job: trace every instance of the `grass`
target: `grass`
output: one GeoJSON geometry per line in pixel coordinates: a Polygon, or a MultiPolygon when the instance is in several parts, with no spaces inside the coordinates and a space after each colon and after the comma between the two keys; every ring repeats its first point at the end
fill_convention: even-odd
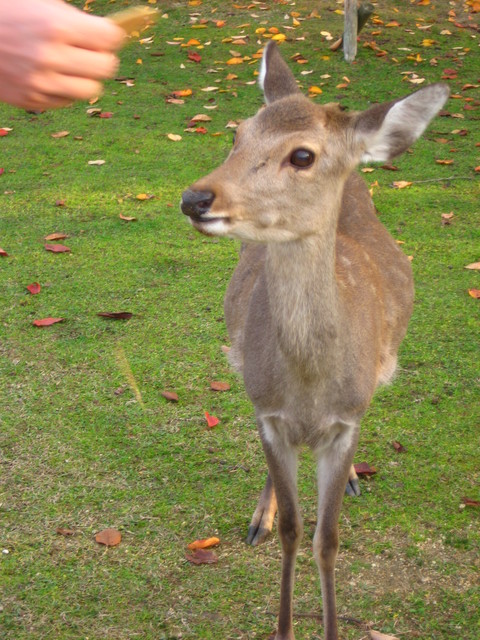
{"type": "MultiPolygon", "coordinates": [[[[479,500],[478,435],[479,418],[478,303],[467,291],[479,287],[479,274],[463,267],[479,259],[478,188],[478,93],[461,87],[479,82],[478,40],[468,2],[416,4],[377,2],[376,14],[385,24],[396,19],[401,27],[369,24],[363,32],[355,65],[346,66],[340,53],[332,54],[321,31],[340,33],[343,19],[323,3],[319,18],[309,16],[320,4],[303,0],[295,5],[267,2],[237,9],[233,3],[169,3],[155,29],[153,45],[133,44],[122,52],[121,75],[135,78],[135,87],[110,81],[98,104],[112,119],[88,118],[85,104],[36,116],[1,105],[0,125],[14,130],[1,140],[0,245],[10,255],[0,263],[0,396],[2,497],[0,503],[0,627],[5,640],[80,639],[266,638],[274,630],[278,599],[280,545],[276,535],[256,550],[242,543],[265,473],[251,409],[239,381],[229,370],[219,347],[228,341],[222,317],[222,298],[239,249],[234,242],[205,239],[192,231],[177,208],[182,189],[223,161],[232,142],[227,122],[252,115],[263,101],[252,81],[258,64],[224,65],[234,49],[251,56],[260,46],[256,28],[276,26],[289,37],[281,47],[287,59],[300,51],[309,64],[289,63],[305,88],[322,83],[323,94],[314,100],[340,101],[350,108],[364,108],[376,100],[389,100],[414,90],[401,73],[408,70],[431,82],[439,80],[445,68],[456,68],[459,77],[449,82],[455,95],[446,108],[450,116],[437,118],[412,152],[396,160],[397,173],[380,169],[365,175],[385,224],[413,258],[417,292],[414,315],[401,350],[401,371],[392,385],[378,393],[364,421],[357,461],[367,460],[379,469],[358,500],[344,500],[337,584],[339,614],[400,637],[475,640],[479,632],[478,552],[480,541],[478,508],[460,508],[463,496],[479,500]],[[217,534],[221,539],[218,565],[194,567],[183,559],[188,541],[217,534]],[[43,248],[45,235],[64,231],[71,254],[49,254],[43,248]],[[94,543],[94,534],[109,526],[121,530],[123,541],[109,550],[94,543]],[[209,113],[208,135],[183,132],[196,113],[209,113]],[[143,406],[135,400],[120,354],[124,354],[142,395],[143,406]],[[64,316],[65,322],[43,330],[32,326],[34,318],[64,316]],[[227,20],[224,27],[193,28],[190,17],[227,20]],[[193,89],[183,106],[164,103],[173,90],[193,89]],[[95,315],[102,311],[130,311],[130,321],[111,321],[95,315]],[[211,380],[229,381],[232,391],[215,395],[208,387],[211,380]],[[283,28],[292,9],[303,19],[293,32],[283,28]],[[204,410],[220,417],[220,425],[211,431],[205,428],[204,410]],[[205,47],[169,45],[176,38],[197,38],[205,47]],[[361,43],[374,41],[388,54],[381,58],[361,43]],[[247,45],[221,41],[241,32],[248,36],[247,45]],[[30,296],[25,287],[36,280],[43,286],[40,295],[30,296]],[[160,393],[174,389],[181,401],[169,404],[160,393]],[[390,186],[395,179],[415,182],[401,191],[390,186]],[[201,53],[201,63],[187,61],[187,49],[201,53]],[[455,213],[452,225],[442,226],[441,213],[455,213]],[[71,538],[56,534],[58,526],[75,530],[71,538]],[[408,451],[398,455],[390,444],[399,440],[408,451]],[[447,19],[452,8],[463,30],[447,19]],[[55,140],[50,134],[64,130],[71,135],[55,140]],[[137,217],[136,222],[124,223],[118,214],[137,217]],[[438,159],[454,159],[453,166],[435,164],[438,159]],[[183,136],[179,143],[167,139],[169,132],[183,136]],[[143,192],[155,196],[143,202],[135,197],[143,192]],[[104,166],[88,166],[94,159],[105,159],[104,166]],[[421,45],[425,37],[436,41],[429,48],[421,45]],[[232,68],[238,79],[225,80],[232,68]],[[200,89],[219,85],[218,93],[200,89]],[[422,62],[407,59],[419,53],[422,62]]],[[[306,452],[299,483],[306,525],[299,561],[295,602],[297,638],[321,638],[319,584],[310,550],[315,518],[315,487],[311,458],[306,452]]],[[[342,619],[342,639],[361,640],[365,629],[342,619]]],[[[130,4],[97,0],[90,5],[100,14],[130,4]]]]}

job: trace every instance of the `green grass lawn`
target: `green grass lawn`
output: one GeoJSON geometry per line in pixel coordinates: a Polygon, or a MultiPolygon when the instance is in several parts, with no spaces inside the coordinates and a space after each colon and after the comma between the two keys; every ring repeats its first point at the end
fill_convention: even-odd
{"type": "MultiPolygon", "coordinates": [[[[221,302],[239,250],[234,241],[207,239],[194,232],[178,209],[182,190],[224,160],[233,140],[229,123],[252,115],[263,102],[256,85],[257,53],[267,38],[256,30],[275,28],[287,37],[280,47],[306,93],[314,85],[323,89],[316,101],[336,101],[354,110],[407,94],[418,88],[411,80],[438,81],[446,74],[453,96],[412,151],[394,161],[397,172],[376,167],[366,175],[382,220],[413,260],[416,285],[415,311],[400,356],[400,371],[393,384],[378,393],[365,419],[356,461],[368,461],[379,473],[362,484],[362,497],[344,500],[337,591],[342,639],[366,638],[366,625],[400,638],[476,640],[480,635],[479,508],[462,504],[464,497],[479,501],[479,302],[467,293],[480,287],[480,273],[463,267],[480,259],[479,202],[479,35],[472,2],[377,2],[375,16],[361,34],[356,62],[347,66],[340,52],[330,53],[327,32],[336,38],[344,26],[339,3],[297,2],[158,3],[163,17],[143,37],[154,41],[132,44],[122,51],[119,76],[132,82],[110,81],[98,102],[37,115],[0,105],[0,126],[13,129],[0,142],[0,246],[9,256],[0,258],[0,637],[10,640],[238,639],[266,638],[275,630],[281,551],[276,533],[262,546],[253,550],[242,542],[266,472],[251,408],[239,379],[231,373],[220,347],[228,343],[221,302]],[[213,535],[220,537],[217,565],[194,566],[184,559],[188,542],[213,535]],[[109,549],[96,543],[94,535],[109,526],[123,533],[120,545],[109,549]],[[51,233],[65,233],[69,253],[47,253],[44,238],[51,233]],[[205,133],[184,131],[199,113],[209,115],[205,133]],[[65,321],[47,328],[34,327],[33,320],[59,316],[65,321]],[[193,90],[182,105],[166,101],[174,91],[193,90]],[[131,312],[130,321],[99,317],[98,312],[131,312]],[[232,389],[220,393],[209,390],[212,379],[228,382],[232,389]],[[205,410],[221,419],[217,428],[206,428],[205,410]],[[87,108],[113,114],[110,118],[89,117],[87,108]],[[167,402],[161,392],[176,391],[179,403],[167,402]],[[37,296],[25,288],[35,281],[42,286],[37,296]],[[407,189],[393,189],[392,182],[413,182],[407,189]],[[239,65],[226,64],[237,54],[247,58],[239,65]],[[399,441],[407,450],[397,454],[391,441],[399,441]],[[202,56],[198,63],[188,59],[189,50],[202,56]],[[454,212],[449,224],[442,224],[442,215],[454,212]],[[59,535],[57,528],[71,529],[75,535],[59,535]]],[[[306,525],[299,558],[295,602],[297,638],[322,638],[320,590],[311,548],[317,506],[312,459],[305,453],[299,486],[306,525]]],[[[94,0],[90,8],[102,15],[134,3],[94,0]]]]}

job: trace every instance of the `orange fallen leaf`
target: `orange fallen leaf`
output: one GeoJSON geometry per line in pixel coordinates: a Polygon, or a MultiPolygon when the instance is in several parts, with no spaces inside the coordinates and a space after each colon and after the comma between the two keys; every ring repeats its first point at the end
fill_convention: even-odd
{"type": "Polygon", "coordinates": [[[216,381],[212,381],[210,384],[210,388],[215,391],[226,391],[230,389],[230,385],[228,383],[224,382],[216,381]]]}
{"type": "Polygon", "coordinates": [[[447,159],[445,160],[436,160],[436,163],[440,165],[451,165],[454,163],[453,159],[447,159]]]}
{"type": "Polygon", "coordinates": [[[480,270],[480,262],[476,262],[465,266],[464,268],[466,269],[473,270],[480,270]]]}
{"type": "Polygon", "coordinates": [[[170,94],[175,98],[179,98],[188,97],[192,95],[192,90],[190,89],[186,89],[184,90],[180,90],[174,91],[170,94]]]}
{"type": "Polygon", "coordinates": [[[480,299],[480,290],[478,289],[469,289],[469,291],[468,292],[471,297],[475,299],[480,299]]]}
{"type": "Polygon", "coordinates": [[[218,545],[220,543],[220,539],[217,537],[208,537],[210,538],[196,540],[193,542],[188,544],[187,547],[189,550],[204,549],[214,546],[218,545]]]}
{"type": "Polygon", "coordinates": [[[68,235],[64,233],[54,233],[47,235],[44,239],[47,241],[53,241],[60,240],[64,239],[68,237],[68,235]]]}
{"type": "Polygon", "coordinates": [[[49,317],[47,318],[39,319],[34,321],[33,324],[34,325],[38,327],[47,327],[57,323],[63,322],[65,318],[61,318],[49,317]]]}
{"type": "Polygon", "coordinates": [[[406,181],[394,181],[393,184],[394,188],[401,189],[408,187],[412,185],[412,182],[406,181]]]}
{"type": "Polygon", "coordinates": [[[227,60],[226,64],[229,65],[236,65],[243,64],[243,58],[237,57],[235,57],[228,60],[227,60]]]}
{"type": "Polygon", "coordinates": [[[209,428],[213,428],[219,424],[219,420],[216,416],[210,415],[206,410],[205,413],[205,417],[209,428]]]}
{"type": "Polygon", "coordinates": [[[96,542],[103,545],[111,547],[120,544],[122,538],[120,532],[112,528],[108,528],[96,534],[95,537],[96,542]]]}

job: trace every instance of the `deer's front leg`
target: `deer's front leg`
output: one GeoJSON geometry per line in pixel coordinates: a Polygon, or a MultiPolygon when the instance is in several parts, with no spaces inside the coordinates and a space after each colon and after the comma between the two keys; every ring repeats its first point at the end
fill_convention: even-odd
{"type": "Polygon", "coordinates": [[[338,528],[338,522],[346,483],[350,476],[353,457],[357,446],[358,438],[358,425],[339,422],[329,428],[337,433],[329,446],[317,452],[318,503],[317,524],[313,544],[313,549],[320,575],[323,605],[323,620],[325,640],[338,640],[335,586],[335,566],[339,543],[338,528]]]}
{"type": "Polygon", "coordinates": [[[294,640],[293,625],[293,607],[292,602],[295,577],[295,565],[298,547],[302,538],[303,528],[301,517],[298,505],[297,488],[297,473],[298,453],[296,449],[288,444],[284,429],[289,429],[280,419],[274,418],[263,420],[260,430],[263,446],[269,470],[269,476],[273,484],[278,506],[278,531],[282,547],[282,568],[278,628],[275,640],[294,640]]]}
{"type": "Polygon", "coordinates": [[[267,476],[266,482],[261,494],[250,524],[247,535],[246,542],[254,546],[263,543],[272,530],[274,520],[277,510],[277,501],[272,479],[269,472],[267,476]]]}

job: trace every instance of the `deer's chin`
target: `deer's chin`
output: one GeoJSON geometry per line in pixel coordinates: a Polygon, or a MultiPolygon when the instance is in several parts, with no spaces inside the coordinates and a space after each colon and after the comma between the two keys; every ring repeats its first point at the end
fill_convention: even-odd
{"type": "Polygon", "coordinates": [[[195,229],[205,235],[210,236],[228,236],[231,225],[229,217],[212,217],[201,219],[201,220],[190,218],[190,222],[195,229]]]}

